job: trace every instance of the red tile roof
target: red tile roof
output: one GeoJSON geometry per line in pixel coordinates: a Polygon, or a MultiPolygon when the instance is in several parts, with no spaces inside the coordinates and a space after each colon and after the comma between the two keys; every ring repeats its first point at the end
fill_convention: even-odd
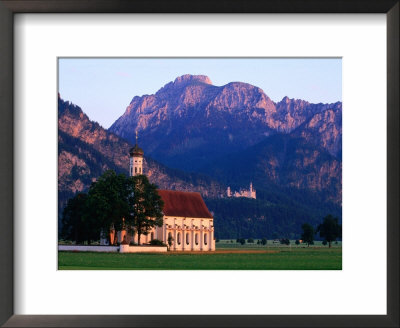
{"type": "Polygon", "coordinates": [[[166,216],[191,217],[194,218],[213,218],[199,192],[189,192],[166,190],[157,190],[162,199],[164,203],[163,213],[166,216]]]}

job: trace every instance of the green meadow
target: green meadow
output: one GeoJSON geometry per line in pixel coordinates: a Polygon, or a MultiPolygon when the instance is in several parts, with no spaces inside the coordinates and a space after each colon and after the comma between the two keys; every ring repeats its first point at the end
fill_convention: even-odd
{"type": "Polygon", "coordinates": [[[160,254],[105,253],[83,252],[58,252],[59,270],[342,270],[342,249],[341,244],[334,244],[332,248],[318,244],[308,247],[304,245],[278,245],[270,244],[266,246],[251,244],[241,245],[235,242],[227,241],[219,241],[216,252],[198,253],[169,252],[160,254]]]}

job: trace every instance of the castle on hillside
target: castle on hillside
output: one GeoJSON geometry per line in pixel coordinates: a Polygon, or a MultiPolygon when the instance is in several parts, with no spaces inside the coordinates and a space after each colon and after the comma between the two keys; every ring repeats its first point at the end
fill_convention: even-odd
{"type": "Polygon", "coordinates": [[[227,197],[243,197],[256,199],[256,190],[254,189],[253,188],[252,182],[251,181],[249,190],[239,189],[241,190],[232,192],[229,186],[228,186],[226,194],[227,194],[227,197]]]}
{"type": "MultiPolygon", "coordinates": [[[[161,227],[153,227],[148,234],[141,236],[141,244],[148,244],[154,239],[160,240],[168,245],[168,240],[172,240],[171,250],[176,251],[215,251],[214,226],[213,217],[206,205],[200,193],[169,190],[157,190],[164,203],[163,212],[163,223],[161,227]]],[[[138,137],[136,132],[136,143],[134,147],[130,149],[129,156],[130,154],[129,172],[130,176],[143,175],[143,158],[144,152],[138,145],[137,141],[138,137]]],[[[122,231],[117,231],[117,238],[118,242],[131,242],[138,243],[138,237],[136,231],[130,232],[124,230],[122,231]]],[[[105,244],[108,242],[106,238],[102,238],[101,244],[105,244]]],[[[115,232],[113,229],[110,233],[114,236],[115,232]]]]}

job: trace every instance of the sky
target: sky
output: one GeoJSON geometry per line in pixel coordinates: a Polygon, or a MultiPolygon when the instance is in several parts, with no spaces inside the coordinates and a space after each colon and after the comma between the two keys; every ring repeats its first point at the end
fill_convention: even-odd
{"type": "Polygon", "coordinates": [[[166,84],[183,74],[204,75],[209,77],[215,86],[221,86],[234,81],[245,82],[259,87],[276,103],[286,96],[290,98],[302,99],[314,103],[332,103],[342,100],[342,62],[340,58],[59,58],[58,65],[58,88],[61,98],[77,105],[93,120],[108,128],[122,115],[134,96],[141,96],[147,94],[153,94],[166,84]]]}

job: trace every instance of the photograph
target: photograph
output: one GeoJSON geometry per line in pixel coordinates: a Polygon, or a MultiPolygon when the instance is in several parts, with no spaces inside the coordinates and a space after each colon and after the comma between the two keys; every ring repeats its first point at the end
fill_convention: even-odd
{"type": "Polygon", "coordinates": [[[58,270],[342,270],[342,59],[334,57],[315,58],[181,57],[58,57],[58,109],[58,270]]]}

